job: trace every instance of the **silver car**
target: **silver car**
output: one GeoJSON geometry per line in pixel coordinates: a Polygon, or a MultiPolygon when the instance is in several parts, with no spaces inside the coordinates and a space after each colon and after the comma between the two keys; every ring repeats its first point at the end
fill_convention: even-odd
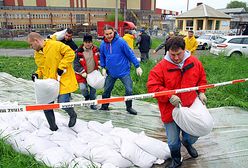
{"type": "Polygon", "coordinates": [[[196,39],[198,43],[198,48],[196,49],[199,49],[206,50],[211,48],[212,42],[220,37],[220,35],[218,34],[204,34],[206,35],[202,35],[200,36],[196,39]]]}
{"type": "Polygon", "coordinates": [[[212,46],[210,50],[210,53],[217,55],[223,54],[226,56],[239,56],[244,55],[248,56],[248,36],[222,36],[212,43],[212,46]]]}

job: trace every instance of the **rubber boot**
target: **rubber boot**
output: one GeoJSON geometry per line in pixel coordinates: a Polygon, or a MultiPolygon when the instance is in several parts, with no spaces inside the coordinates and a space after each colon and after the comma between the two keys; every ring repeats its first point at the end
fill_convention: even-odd
{"type": "Polygon", "coordinates": [[[85,97],[85,101],[90,100],[90,96],[89,95],[85,97]]]}
{"type": "Polygon", "coordinates": [[[53,131],[57,131],[58,129],[57,124],[56,126],[54,111],[52,110],[44,110],[44,114],[45,114],[47,120],[50,127],[50,130],[53,131]]]}
{"type": "Polygon", "coordinates": [[[137,111],[132,108],[132,100],[127,101],[125,102],[126,104],[126,109],[129,113],[133,115],[137,115],[137,111]]]}
{"type": "Polygon", "coordinates": [[[176,168],[180,167],[182,163],[181,159],[181,155],[180,150],[176,151],[171,151],[171,153],[172,161],[170,165],[165,168],[176,168]]]}
{"type": "Polygon", "coordinates": [[[109,111],[109,107],[108,109],[109,103],[105,104],[102,104],[101,108],[98,110],[102,110],[109,111]]]}
{"type": "Polygon", "coordinates": [[[90,105],[90,108],[93,110],[97,110],[97,106],[95,105],[90,105]]]}
{"type": "Polygon", "coordinates": [[[187,150],[189,154],[192,158],[197,158],[198,157],[198,153],[196,149],[190,144],[186,142],[182,141],[182,143],[185,147],[187,150]]]}
{"type": "Polygon", "coordinates": [[[69,127],[73,127],[76,123],[77,115],[73,108],[69,108],[67,109],[66,110],[66,111],[70,117],[69,123],[68,124],[69,127]]]}

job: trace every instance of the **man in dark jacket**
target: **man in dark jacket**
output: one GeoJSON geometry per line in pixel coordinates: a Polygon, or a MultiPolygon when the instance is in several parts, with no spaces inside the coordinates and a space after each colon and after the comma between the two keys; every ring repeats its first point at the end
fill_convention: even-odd
{"type": "Polygon", "coordinates": [[[60,41],[69,46],[70,46],[71,49],[75,51],[78,47],[72,39],[73,33],[73,31],[69,28],[67,28],[67,30],[65,34],[64,39],[60,41]]]}
{"type": "Polygon", "coordinates": [[[149,51],[151,47],[151,41],[152,43],[150,36],[146,33],[144,29],[143,28],[140,32],[140,33],[137,39],[136,46],[140,45],[139,46],[139,48],[141,55],[141,62],[144,62],[148,60],[149,58],[149,51]]]}
{"type": "Polygon", "coordinates": [[[166,45],[168,41],[171,37],[174,37],[174,32],[169,32],[168,35],[163,43],[158,46],[153,52],[153,54],[157,53],[158,51],[164,47],[165,51],[165,55],[164,53],[165,56],[168,50],[166,45]]]}

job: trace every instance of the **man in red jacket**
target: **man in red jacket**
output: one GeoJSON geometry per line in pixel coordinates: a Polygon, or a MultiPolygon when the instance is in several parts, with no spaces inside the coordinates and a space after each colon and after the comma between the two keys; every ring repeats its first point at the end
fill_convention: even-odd
{"type": "MultiPolygon", "coordinates": [[[[147,84],[148,92],[157,92],[185,88],[198,86],[207,84],[206,75],[203,67],[200,61],[195,57],[190,54],[185,48],[185,43],[182,37],[173,37],[167,42],[168,51],[163,60],[162,60],[151,70],[149,75],[147,84]]],[[[172,117],[172,112],[174,108],[179,106],[179,104],[186,107],[190,107],[198,96],[202,103],[206,103],[207,99],[205,95],[205,90],[201,90],[197,91],[193,91],[171,95],[156,97],[160,109],[161,117],[165,127],[168,140],[168,144],[171,152],[172,162],[169,166],[169,168],[174,168],[179,167],[182,163],[180,150],[181,146],[181,142],[186,148],[189,154],[194,158],[198,157],[198,154],[196,150],[192,145],[197,141],[198,137],[193,136],[183,131],[174,121],[172,117]],[[182,131],[182,140],[180,140],[180,132],[182,131]]]]}
{"type": "MultiPolygon", "coordinates": [[[[86,100],[95,100],[96,98],[96,89],[87,84],[86,77],[87,79],[87,74],[99,69],[98,67],[99,57],[99,52],[98,48],[94,45],[93,44],[93,40],[92,35],[88,34],[86,34],[83,39],[83,43],[76,51],[76,57],[74,61],[74,69],[76,74],[76,78],[78,83],[80,87],[81,92],[85,99],[86,100]]],[[[93,110],[97,110],[97,106],[95,105],[90,105],[90,108],[93,110]]]]}

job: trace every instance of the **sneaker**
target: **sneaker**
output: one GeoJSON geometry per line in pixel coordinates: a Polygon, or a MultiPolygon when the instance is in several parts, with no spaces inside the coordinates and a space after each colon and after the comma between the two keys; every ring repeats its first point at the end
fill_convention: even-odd
{"type": "Polygon", "coordinates": [[[191,145],[183,141],[182,142],[182,143],[185,147],[187,150],[189,154],[192,158],[197,158],[198,157],[198,153],[196,149],[191,145]]]}

